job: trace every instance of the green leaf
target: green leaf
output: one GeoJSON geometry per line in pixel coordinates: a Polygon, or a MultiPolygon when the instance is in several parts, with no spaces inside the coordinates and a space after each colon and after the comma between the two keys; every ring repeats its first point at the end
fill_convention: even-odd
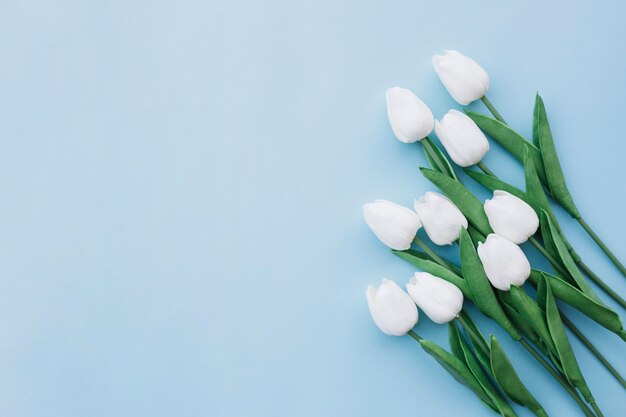
{"type": "Polygon", "coordinates": [[[483,389],[472,373],[464,362],[435,343],[431,341],[422,339],[419,342],[424,351],[430,355],[458,382],[464,385],[474,392],[484,403],[495,410],[495,405],[483,389]]]}
{"type": "Polygon", "coordinates": [[[539,176],[543,183],[547,184],[546,176],[541,155],[539,149],[505,124],[497,120],[487,116],[472,112],[467,112],[468,116],[488,135],[501,145],[517,159],[523,161],[525,147],[529,145],[530,155],[534,162],[539,176]]]}
{"type": "Polygon", "coordinates": [[[533,116],[532,137],[532,141],[534,145],[537,149],[540,149],[539,132],[538,134],[539,124],[539,118],[538,109],[539,111],[535,101],[535,105],[533,111],[533,116]]]}
{"type": "Polygon", "coordinates": [[[506,395],[514,401],[519,404],[527,407],[540,417],[542,415],[547,416],[544,409],[524,385],[504,351],[502,347],[495,336],[491,335],[490,342],[491,340],[490,359],[492,373],[497,383],[506,395]]]}
{"type": "Polygon", "coordinates": [[[432,274],[449,282],[458,287],[467,299],[472,300],[470,291],[465,280],[448,269],[430,260],[423,259],[412,250],[400,251],[392,250],[392,253],[421,270],[432,274]]]}
{"type": "Polygon", "coordinates": [[[481,172],[472,170],[468,168],[464,168],[464,172],[475,181],[484,187],[492,191],[498,190],[502,190],[508,192],[525,201],[526,197],[525,192],[503,181],[498,178],[492,176],[481,172]]]}
{"type": "MultiPolygon", "coordinates": [[[[432,258],[427,254],[421,251],[413,249],[409,249],[405,251],[400,251],[392,250],[392,252],[406,252],[413,256],[417,257],[423,260],[434,262],[432,258]]],[[[458,276],[462,275],[461,269],[456,265],[450,262],[445,259],[441,258],[445,263],[446,268],[448,269],[458,276]]]]}
{"type": "Polygon", "coordinates": [[[549,244],[556,252],[561,265],[565,268],[580,290],[595,301],[602,303],[598,297],[589,285],[577,266],[560,234],[552,222],[548,213],[544,210],[541,211],[541,222],[548,226],[542,229],[542,234],[547,247],[549,242],[549,244]]]}
{"type": "Polygon", "coordinates": [[[463,311],[459,314],[463,317],[463,321],[460,321],[462,327],[463,327],[477,358],[485,369],[490,369],[489,357],[484,352],[489,352],[489,347],[484,339],[484,337],[470,316],[463,311]]]}
{"type": "Polygon", "coordinates": [[[548,328],[544,312],[536,302],[521,288],[512,285],[509,292],[511,296],[511,303],[526,322],[540,338],[541,343],[545,346],[545,350],[552,356],[556,356],[557,352],[548,328]]]}
{"type": "Polygon", "coordinates": [[[587,401],[591,401],[590,394],[585,381],[562,323],[560,315],[554,298],[552,294],[551,287],[545,278],[539,279],[545,286],[546,319],[550,333],[558,354],[565,376],[570,383],[579,389],[587,401]]]}
{"type": "Polygon", "coordinates": [[[532,126],[536,126],[536,135],[539,145],[540,153],[542,158],[548,185],[552,195],[565,209],[572,217],[576,218],[581,217],[566,186],[564,175],[558,157],[554,143],[545,108],[542,98],[537,93],[536,97],[534,114],[535,120],[532,126]]]}
{"type": "Polygon", "coordinates": [[[478,198],[461,183],[437,171],[425,168],[421,168],[423,175],[443,192],[461,211],[472,225],[485,235],[487,235],[492,232],[491,228],[481,202],[478,198]]]}
{"type": "Polygon", "coordinates": [[[454,320],[448,323],[449,337],[449,342],[451,350],[454,355],[455,356],[460,359],[465,363],[465,357],[462,348],[461,348],[459,331],[456,325],[454,320]]]}
{"type": "Polygon", "coordinates": [[[533,284],[538,286],[542,276],[549,283],[552,291],[556,297],[572,307],[576,309],[607,329],[619,335],[624,331],[622,322],[618,314],[613,311],[606,306],[592,299],[576,288],[563,280],[561,278],[543,271],[533,270],[531,272],[530,279],[533,284]]]}
{"type": "Polygon", "coordinates": [[[512,298],[509,292],[502,291],[498,291],[498,298],[503,309],[509,318],[525,337],[541,349],[544,354],[548,355],[548,351],[542,343],[540,337],[530,324],[526,320],[516,309],[513,305],[512,298]]]}
{"type": "Polygon", "coordinates": [[[480,311],[497,322],[501,327],[509,333],[514,340],[519,340],[521,336],[513,324],[508,318],[502,309],[497,299],[481,264],[468,232],[462,228],[460,235],[460,250],[461,266],[465,280],[472,296],[472,299],[480,311]]]}
{"type": "MultiPolygon", "coordinates": [[[[449,338],[456,337],[457,339],[455,343],[461,351],[464,356],[465,363],[481,386],[485,392],[491,399],[498,409],[501,415],[507,417],[515,416],[516,415],[507,402],[498,391],[485,372],[466,341],[458,331],[455,324],[451,323],[450,329],[452,332],[449,338]]],[[[484,368],[490,372],[491,367],[484,368]]]]}
{"type": "Polygon", "coordinates": [[[434,144],[428,137],[426,137],[420,141],[426,157],[429,163],[433,169],[453,179],[458,180],[458,179],[454,170],[448,159],[446,157],[442,152],[439,147],[434,144]]]}

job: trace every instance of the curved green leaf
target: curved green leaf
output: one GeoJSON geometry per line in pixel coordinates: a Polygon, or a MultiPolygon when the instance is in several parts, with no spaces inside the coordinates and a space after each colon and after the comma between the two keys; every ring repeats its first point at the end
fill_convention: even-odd
{"type": "Polygon", "coordinates": [[[481,364],[486,369],[490,369],[489,357],[485,352],[489,352],[489,348],[480,331],[469,315],[462,310],[460,314],[463,319],[460,323],[469,339],[469,343],[473,348],[475,355],[481,364]]]}
{"type": "Polygon", "coordinates": [[[548,352],[543,345],[539,336],[526,320],[516,309],[513,305],[511,296],[509,292],[498,291],[498,298],[503,309],[509,318],[525,337],[541,349],[544,354],[548,355],[548,352]]]}
{"type": "Polygon", "coordinates": [[[587,401],[591,401],[590,394],[570,343],[563,326],[556,302],[552,294],[550,283],[542,277],[539,281],[540,285],[544,285],[545,289],[546,319],[550,333],[558,354],[565,376],[570,383],[579,389],[587,401]]]}
{"type": "Polygon", "coordinates": [[[465,359],[463,351],[460,342],[461,337],[458,329],[456,325],[454,319],[448,323],[449,337],[449,342],[451,350],[454,356],[460,359],[465,363],[465,359]]]}
{"type": "Polygon", "coordinates": [[[534,162],[539,176],[543,183],[547,183],[546,176],[541,155],[539,149],[505,124],[497,120],[487,116],[472,112],[466,112],[469,117],[488,135],[501,145],[517,159],[523,161],[525,147],[529,146],[531,154],[530,155],[534,162]]]}
{"type": "Polygon", "coordinates": [[[583,276],[567,248],[560,234],[552,222],[548,213],[544,210],[542,210],[540,218],[542,223],[546,223],[547,227],[542,228],[542,234],[546,245],[550,242],[551,247],[555,250],[561,263],[574,281],[580,290],[595,301],[602,303],[598,297],[587,282],[584,276],[583,276]]]}
{"type": "Polygon", "coordinates": [[[536,302],[521,288],[512,285],[509,292],[511,296],[511,303],[523,318],[539,337],[541,341],[550,355],[556,355],[557,352],[547,325],[544,312],[536,302]]]}
{"type": "Polygon", "coordinates": [[[566,186],[564,175],[558,157],[554,143],[545,108],[542,98],[537,93],[535,103],[533,129],[536,133],[537,140],[539,144],[539,148],[545,170],[547,182],[552,195],[565,209],[572,217],[576,218],[581,217],[566,186]]]}
{"type": "Polygon", "coordinates": [[[523,200],[526,200],[526,195],[523,191],[518,188],[511,185],[503,181],[498,178],[492,176],[481,172],[472,170],[468,168],[463,168],[464,172],[475,181],[484,187],[492,191],[498,190],[502,190],[514,195],[523,200]]]}
{"type": "Polygon", "coordinates": [[[551,206],[545,193],[538,176],[533,162],[529,154],[529,150],[528,146],[525,150],[524,163],[524,168],[526,192],[527,197],[525,201],[534,209],[538,216],[540,216],[542,210],[547,212],[551,219],[555,219],[551,206]]]}
{"type": "Polygon", "coordinates": [[[506,395],[514,401],[519,404],[527,407],[539,416],[547,416],[544,409],[529,391],[523,383],[495,336],[491,335],[490,341],[491,343],[490,356],[491,370],[495,380],[506,395]]]}
{"type": "Polygon", "coordinates": [[[472,373],[464,362],[435,343],[431,341],[422,339],[419,342],[424,351],[430,355],[458,382],[464,385],[474,392],[484,403],[495,410],[495,405],[483,389],[472,373]]]}
{"type": "Polygon", "coordinates": [[[420,169],[424,176],[441,190],[461,211],[472,225],[485,235],[489,235],[492,231],[483,208],[483,205],[478,198],[461,183],[437,171],[425,168],[420,169]]]}
{"type": "Polygon", "coordinates": [[[400,251],[392,250],[392,253],[423,271],[430,273],[447,281],[458,287],[466,298],[472,301],[471,294],[465,280],[448,269],[430,260],[423,259],[412,250],[404,251],[400,251]]]}
{"type": "Polygon", "coordinates": [[[556,276],[543,271],[531,270],[530,279],[537,287],[542,276],[550,283],[551,290],[556,297],[579,311],[607,329],[619,335],[624,331],[623,326],[619,315],[606,306],[595,301],[573,286],[556,276]]]}
{"type": "Polygon", "coordinates": [[[453,179],[458,180],[455,172],[452,166],[449,161],[438,146],[437,146],[427,137],[420,141],[426,157],[429,163],[433,169],[453,179]]]}
{"type": "Polygon", "coordinates": [[[519,340],[521,336],[513,324],[508,318],[502,309],[497,299],[481,264],[468,232],[462,228],[460,235],[460,250],[461,266],[464,277],[475,305],[486,315],[494,320],[505,330],[509,333],[514,340],[519,340]]]}
{"type": "MultiPolygon", "coordinates": [[[[405,251],[400,251],[392,250],[392,252],[399,252],[397,253],[405,252],[418,258],[429,261],[434,262],[432,258],[427,254],[421,251],[413,249],[409,249],[405,251]]],[[[445,267],[460,277],[462,274],[461,269],[456,265],[454,263],[450,262],[443,258],[440,259],[445,262],[445,267]]]]}
{"type": "MultiPolygon", "coordinates": [[[[456,328],[456,324],[450,327],[455,329],[454,333],[457,338],[456,343],[464,355],[465,363],[486,393],[492,400],[498,409],[501,415],[507,417],[517,416],[516,415],[506,400],[502,397],[485,372],[466,341],[461,335],[456,328]]],[[[484,368],[490,372],[491,372],[491,368],[489,367],[484,368]]]]}

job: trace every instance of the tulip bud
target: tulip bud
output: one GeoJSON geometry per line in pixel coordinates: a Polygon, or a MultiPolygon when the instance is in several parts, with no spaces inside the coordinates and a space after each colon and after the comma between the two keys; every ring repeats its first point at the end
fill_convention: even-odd
{"type": "Polygon", "coordinates": [[[418,215],[419,219],[431,241],[438,245],[447,245],[458,240],[461,228],[467,228],[468,224],[467,220],[460,210],[448,199],[444,196],[435,192],[427,192],[424,196],[414,202],[414,208],[418,215]]]}
{"type": "Polygon", "coordinates": [[[489,149],[489,142],[485,136],[472,119],[465,114],[457,110],[452,109],[440,120],[435,121],[435,131],[441,142],[450,156],[456,164],[462,167],[467,167],[476,164],[482,159],[489,149]]]}
{"type": "Polygon", "coordinates": [[[495,233],[517,244],[527,241],[530,236],[534,235],[539,226],[539,220],[537,215],[533,208],[521,199],[505,191],[497,190],[493,193],[493,198],[485,201],[484,208],[491,227],[495,233]]]}
{"type": "Polygon", "coordinates": [[[462,308],[463,302],[463,295],[459,288],[447,281],[426,272],[416,272],[407,285],[407,289],[410,296],[424,313],[434,322],[440,324],[446,323],[457,317],[462,308]]]}
{"type": "Polygon", "coordinates": [[[477,252],[486,274],[492,285],[496,288],[504,291],[508,291],[511,285],[522,286],[530,274],[530,266],[529,262],[521,248],[514,243],[497,234],[489,234],[485,242],[478,244],[477,252]]]}
{"type": "Polygon", "coordinates": [[[398,87],[393,87],[386,90],[386,95],[388,118],[392,129],[395,135],[401,142],[408,143],[413,143],[422,139],[428,135],[432,130],[434,125],[434,118],[430,109],[410,90],[398,87]]]}
{"type": "Polygon", "coordinates": [[[363,212],[366,223],[377,237],[380,240],[389,247],[396,250],[404,250],[409,249],[414,238],[421,225],[419,220],[417,214],[408,208],[386,200],[375,200],[374,202],[366,203],[363,207],[363,212]]]}
{"type": "Polygon", "coordinates": [[[446,50],[444,55],[434,55],[432,61],[437,74],[447,90],[456,102],[462,105],[467,105],[472,102],[482,98],[485,94],[489,87],[489,79],[488,75],[480,65],[470,58],[454,50],[446,50]]]}
{"type": "Polygon", "coordinates": [[[366,294],[369,309],[372,317],[375,323],[384,334],[395,336],[400,336],[404,335],[415,326],[418,320],[418,312],[414,302],[408,294],[404,291],[393,281],[384,278],[381,285],[378,289],[372,286],[368,286],[366,294]]]}

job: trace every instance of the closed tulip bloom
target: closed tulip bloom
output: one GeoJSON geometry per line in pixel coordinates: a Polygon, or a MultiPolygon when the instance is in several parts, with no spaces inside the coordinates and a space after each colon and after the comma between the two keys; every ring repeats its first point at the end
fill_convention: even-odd
{"type": "Polygon", "coordinates": [[[539,220],[537,215],[533,208],[521,199],[505,191],[497,190],[493,193],[493,198],[485,201],[484,208],[486,213],[491,227],[497,234],[517,244],[523,243],[531,236],[535,234],[539,226],[539,220]]]}
{"type": "Polygon", "coordinates": [[[372,317],[375,323],[384,334],[395,336],[400,336],[404,335],[415,326],[418,320],[418,311],[411,297],[394,282],[384,278],[381,285],[378,289],[372,286],[368,286],[366,294],[369,309],[372,317]]]}
{"type": "Polygon", "coordinates": [[[446,323],[456,318],[461,310],[463,303],[463,294],[456,286],[447,281],[426,272],[416,272],[407,285],[408,293],[422,311],[434,322],[440,324],[446,323]]]}
{"type": "Polygon", "coordinates": [[[529,276],[531,271],[529,262],[525,255],[519,246],[503,237],[496,234],[489,234],[484,243],[479,243],[477,251],[486,274],[492,285],[496,288],[505,291],[510,290],[510,285],[522,286],[529,276]]]}
{"type": "Polygon", "coordinates": [[[414,202],[414,208],[418,215],[419,219],[431,241],[438,245],[448,245],[458,240],[461,228],[467,228],[468,224],[467,220],[460,210],[448,199],[441,194],[434,192],[427,192],[424,196],[414,202]]]}
{"type": "Polygon", "coordinates": [[[432,130],[434,125],[434,118],[430,109],[410,90],[398,87],[393,87],[386,90],[386,95],[388,118],[392,129],[395,135],[401,142],[408,143],[413,143],[422,139],[428,135],[432,130]]]}
{"type": "Polygon", "coordinates": [[[389,247],[396,250],[405,250],[410,248],[411,243],[415,237],[417,232],[421,226],[417,214],[408,208],[392,202],[384,200],[375,200],[374,202],[366,203],[363,207],[363,212],[366,223],[377,237],[380,240],[389,247]]]}
{"type": "Polygon", "coordinates": [[[485,136],[472,119],[462,112],[452,109],[441,120],[435,121],[435,131],[441,142],[450,156],[456,164],[462,167],[467,167],[475,164],[479,162],[489,150],[489,142],[485,136]]]}
{"type": "Polygon", "coordinates": [[[447,90],[456,102],[462,105],[466,105],[474,101],[482,98],[485,94],[489,87],[489,77],[485,70],[477,63],[472,59],[454,50],[446,50],[444,55],[434,55],[432,61],[437,74],[447,90]]]}

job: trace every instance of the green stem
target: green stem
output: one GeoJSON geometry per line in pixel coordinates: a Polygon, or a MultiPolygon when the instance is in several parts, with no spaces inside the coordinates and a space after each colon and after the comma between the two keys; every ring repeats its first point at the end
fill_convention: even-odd
{"type": "Polygon", "coordinates": [[[493,115],[497,120],[505,124],[506,124],[506,122],[498,111],[497,111],[495,107],[487,97],[486,95],[481,98],[482,102],[493,115]]]}
{"type": "Polygon", "coordinates": [[[570,319],[561,312],[561,318],[563,322],[582,343],[588,348],[605,367],[624,388],[626,388],[626,381],[612,365],[608,361],[597,349],[591,342],[573,323],[570,319]]]}
{"type": "Polygon", "coordinates": [[[419,343],[419,342],[424,339],[418,334],[414,331],[413,330],[409,330],[407,333],[407,334],[419,343]]]}
{"type": "Polygon", "coordinates": [[[577,263],[580,268],[590,279],[593,282],[622,307],[626,309],[626,301],[618,294],[613,290],[600,278],[585,264],[581,260],[577,263]]]}
{"type": "Polygon", "coordinates": [[[428,256],[440,265],[446,268],[450,268],[448,266],[448,262],[435,253],[429,246],[418,237],[416,236],[414,239],[414,243],[416,243],[428,256]]]}
{"type": "Polygon", "coordinates": [[[562,375],[555,370],[528,342],[524,339],[520,339],[519,342],[563,387],[579,406],[587,417],[595,417],[594,413],[590,410],[573,387],[570,386],[568,382],[564,379],[562,375]]]}
{"type": "Polygon", "coordinates": [[[492,171],[481,161],[480,161],[475,164],[475,165],[486,174],[495,178],[497,178],[496,174],[492,171]]]}
{"type": "Polygon", "coordinates": [[[626,277],[626,268],[617,258],[594,231],[591,228],[583,218],[580,216],[575,218],[582,227],[591,237],[602,250],[609,258],[613,263],[620,271],[626,277]]]}

